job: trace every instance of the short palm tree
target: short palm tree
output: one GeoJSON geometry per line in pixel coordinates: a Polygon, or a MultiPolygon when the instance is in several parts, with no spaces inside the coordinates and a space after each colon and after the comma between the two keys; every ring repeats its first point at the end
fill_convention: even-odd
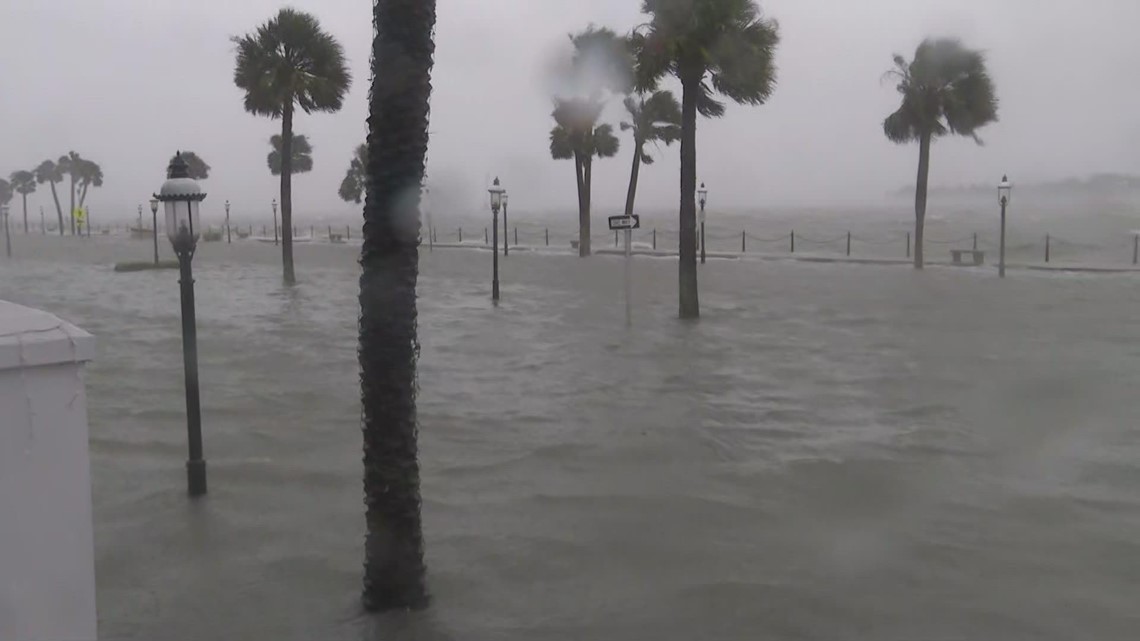
{"type": "Polygon", "coordinates": [[[427,603],[421,511],[416,402],[416,365],[419,352],[416,297],[420,224],[419,203],[428,143],[429,104],[434,50],[435,0],[373,0],[372,82],[369,97],[367,173],[361,257],[359,343],[366,522],[363,604],[368,611],[426,607],[427,603]]]}
{"type": "Polygon", "coordinates": [[[610,124],[597,125],[605,104],[598,99],[580,99],[556,99],[553,117],[556,123],[550,134],[550,151],[554,159],[574,159],[579,209],[579,255],[583,257],[591,254],[591,222],[590,218],[591,202],[592,166],[594,157],[605,158],[616,156],[620,144],[610,124]]]}
{"type": "Polygon", "coordinates": [[[667,146],[680,138],[681,107],[671,92],[658,89],[648,96],[628,96],[622,101],[631,119],[620,124],[621,130],[632,132],[634,145],[633,161],[624,215],[631,217],[634,213],[634,204],[641,164],[651,165],[655,160],[644,149],[647,143],[663,143],[667,146]]]}
{"type": "Polygon", "coordinates": [[[924,263],[923,245],[931,144],[935,139],[951,133],[971,137],[980,144],[976,131],[982,127],[997,120],[998,103],[994,86],[986,68],[984,55],[978,51],[969,49],[956,39],[926,39],[918,46],[913,60],[908,62],[900,55],[894,55],[894,66],[886,75],[897,80],[897,90],[902,96],[902,105],[884,120],[883,129],[888,139],[899,144],[917,141],[919,145],[919,159],[916,185],[914,267],[922,270],[924,263]]]}
{"type": "Polygon", "coordinates": [[[84,168],[83,166],[84,160],[77,152],[71,151],[66,155],[60,157],[56,164],[61,174],[70,179],[69,192],[69,212],[70,230],[73,237],[76,233],[76,186],[80,179],[84,168]]]}
{"type": "Polygon", "coordinates": [[[79,203],[79,208],[83,210],[89,187],[101,187],[103,184],[103,173],[101,168],[97,163],[85,159],[81,159],[78,165],[78,180],[77,184],[79,203]]]}
{"type": "Polygon", "coordinates": [[[284,281],[288,284],[295,283],[292,241],[292,214],[291,187],[293,148],[293,119],[297,107],[306,113],[339,111],[351,83],[351,75],[347,67],[342,46],[333,36],[323,31],[315,16],[285,7],[275,16],[251,33],[232,39],[238,48],[233,82],[245,92],[244,107],[249,113],[281,120],[282,162],[280,177],[280,196],[283,233],[282,252],[284,281]]]}
{"type": "MultiPolygon", "coordinates": [[[[203,180],[208,179],[211,168],[202,158],[192,151],[181,151],[182,160],[187,164],[189,171],[189,177],[196,180],[203,180]]],[[[174,161],[172,156],[171,161],[174,161]]]]}
{"type": "MultiPolygon", "coordinates": [[[[306,173],[313,169],[312,146],[303,134],[294,134],[291,149],[291,170],[293,174],[306,173]]],[[[267,156],[267,164],[272,175],[281,176],[283,165],[282,161],[283,155],[283,140],[281,136],[274,134],[269,141],[272,150],[267,156]]]]}
{"type": "Polygon", "coordinates": [[[22,199],[23,219],[24,233],[28,235],[27,196],[35,192],[37,187],[36,177],[32,171],[21,170],[12,173],[10,176],[11,185],[15,192],[21,195],[22,199]]]}
{"type": "Polygon", "coordinates": [[[339,197],[348,202],[361,203],[363,195],[366,189],[367,177],[368,151],[367,145],[362,144],[356,148],[348,169],[338,191],[339,197]]]}
{"type": "Polygon", "coordinates": [[[637,57],[637,84],[640,89],[651,89],[666,74],[677,76],[682,86],[680,154],[681,168],[680,188],[679,311],[680,318],[698,318],[699,312],[696,253],[696,118],[698,113],[707,117],[721,117],[725,111],[725,105],[712,96],[719,93],[740,104],[760,105],[767,101],[775,88],[776,74],[774,55],[779,41],[778,24],[773,20],[764,19],[753,0],[643,0],[642,8],[651,18],[649,23],[632,37],[637,57]]]}
{"type": "Polygon", "coordinates": [[[38,184],[49,183],[53,199],[57,211],[58,221],[58,227],[60,236],[64,236],[64,221],[61,206],[56,188],[56,184],[63,181],[63,173],[58,164],[49,159],[42,162],[34,171],[36,178],[38,184]]]}

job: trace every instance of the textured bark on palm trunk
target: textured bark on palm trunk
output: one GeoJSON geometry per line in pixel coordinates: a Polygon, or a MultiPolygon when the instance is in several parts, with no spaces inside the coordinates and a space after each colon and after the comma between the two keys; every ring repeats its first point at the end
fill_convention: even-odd
{"type": "Polygon", "coordinates": [[[363,605],[370,611],[427,606],[421,512],[416,403],[416,361],[418,354],[416,293],[420,223],[418,205],[428,139],[427,131],[435,17],[435,0],[375,0],[372,81],[370,96],[368,182],[364,213],[360,287],[360,348],[366,525],[363,605]]]}
{"type": "Polygon", "coordinates": [[[64,230],[65,226],[60,203],[54,181],[49,181],[54,203],[57,210],[58,223],[60,236],[64,236],[64,230]]]}
{"type": "Polygon", "coordinates": [[[291,196],[292,153],[293,141],[292,123],[293,119],[293,103],[291,98],[286,105],[282,117],[282,149],[280,185],[282,241],[283,278],[286,285],[295,285],[295,278],[292,241],[291,196]]]}
{"type": "Polygon", "coordinates": [[[916,186],[915,213],[916,217],[914,247],[914,268],[920,270],[924,268],[924,227],[928,190],[930,151],[932,138],[930,134],[923,134],[920,140],[920,153],[916,186]]]}
{"type": "Polygon", "coordinates": [[[24,233],[27,236],[29,232],[27,212],[27,194],[23,194],[22,198],[24,233]]]}
{"type": "Polygon", "coordinates": [[[72,237],[76,235],[75,204],[75,178],[73,172],[70,179],[70,201],[69,203],[70,207],[69,211],[70,229],[72,237]]]}
{"type": "Polygon", "coordinates": [[[696,257],[696,205],[695,201],[696,179],[696,164],[695,131],[697,112],[696,103],[700,79],[683,81],[681,149],[680,148],[681,163],[680,189],[681,193],[679,220],[680,239],[679,256],[679,316],[683,319],[698,318],[700,314],[699,304],[696,257]]]}
{"type": "Polygon", "coordinates": [[[635,139],[635,146],[630,181],[627,192],[627,198],[625,208],[625,216],[632,216],[634,212],[634,205],[643,149],[643,143],[635,139]]]}

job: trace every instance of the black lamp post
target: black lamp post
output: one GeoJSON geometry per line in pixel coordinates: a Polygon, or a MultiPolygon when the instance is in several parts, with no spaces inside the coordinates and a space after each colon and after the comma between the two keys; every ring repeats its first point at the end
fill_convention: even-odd
{"type": "Polygon", "coordinates": [[[698,195],[700,210],[700,260],[701,264],[705,264],[706,260],[705,217],[705,207],[707,200],[707,190],[704,183],[702,182],[698,191],[698,195]]]}
{"type": "Polygon", "coordinates": [[[1004,278],[1005,274],[1006,227],[1006,209],[1011,199],[1012,185],[1008,180],[1007,176],[1003,175],[1002,181],[998,184],[999,200],[1001,208],[1000,251],[999,254],[999,277],[1004,278]]]}
{"type": "Polygon", "coordinates": [[[159,200],[156,198],[151,198],[150,205],[152,212],[152,229],[154,256],[154,264],[158,265],[159,261],[157,237],[157,212],[159,204],[159,200]]]}
{"type": "Polygon", "coordinates": [[[9,224],[10,207],[6,204],[0,207],[0,214],[3,218],[6,251],[6,255],[9,259],[11,256],[11,248],[9,224]]]}
{"type": "Polygon", "coordinates": [[[503,219],[504,257],[509,256],[509,245],[508,208],[508,195],[505,191],[502,195],[501,201],[503,212],[503,219]]]}
{"type": "Polygon", "coordinates": [[[498,251],[497,243],[498,235],[498,213],[505,197],[506,190],[500,186],[500,182],[498,176],[493,180],[493,184],[488,190],[490,197],[490,203],[493,214],[493,242],[492,246],[493,252],[493,270],[492,293],[492,300],[497,304],[500,298],[499,286],[498,251]]]}
{"type": "Polygon", "coordinates": [[[188,491],[191,497],[207,493],[206,468],[203,452],[197,359],[194,283],[191,264],[199,234],[199,204],[206,196],[196,181],[189,177],[189,167],[177,152],[168,169],[168,178],[155,198],[164,203],[166,218],[166,230],[179,261],[180,273],[181,308],[189,450],[187,465],[188,491]]]}
{"type": "Polygon", "coordinates": [[[279,244],[278,241],[278,234],[277,211],[277,202],[275,198],[272,201],[271,205],[273,213],[273,217],[274,221],[273,225],[274,231],[274,242],[275,246],[279,244]]]}
{"type": "Polygon", "coordinates": [[[230,226],[230,203],[227,198],[225,202],[226,224],[226,228],[227,244],[231,244],[232,242],[230,226]]]}

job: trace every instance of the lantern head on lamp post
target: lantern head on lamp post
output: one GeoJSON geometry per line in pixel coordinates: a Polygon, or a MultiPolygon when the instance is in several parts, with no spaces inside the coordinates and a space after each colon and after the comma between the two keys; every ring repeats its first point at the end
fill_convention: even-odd
{"type": "Polygon", "coordinates": [[[499,289],[498,251],[497,248],[498,229],[497,222],[498,213],[501,206],[505,204],[506,190],[502,188],[498,177],[496,177],[492,185],[488,190],[490,198],[490,204],[493,214],[493,246],[492,244],[493,263],[492,300],[496,303],[500,300],[499,289]]]}
{"type": "Polygon", "coordinates": [[[700,261],[702,265],[706,262],[705,221],[705,209],[708,191],[703,181],[698,190],[698,200],[700,208],[700,261]]]}
{"type": "Polygon", "coordinates": [[[999,277],[1004,278],[1005,274],[1006,225],[1006,209],[1011,199],[1012,185],[1009,181],[1007,175],[1003,175],[1002,179],[998,186],[999,202],[1001,209],[1000,236],[999,265],[999,277]]]}
{"type": "Polygon", "coordinates": [[[199,206],[205,196],[197,182],[189,177],[189,167],[177,152],[168,169],[168,178],[155,198],[164,204],[166,216],[166,231],[179,262],[184,360],[189,451],[187,464],[188,490],[191,497],[206,494],[206,464],[203,453],[197,360],[194,285],[191,265],[200,231],[199,206]]]}

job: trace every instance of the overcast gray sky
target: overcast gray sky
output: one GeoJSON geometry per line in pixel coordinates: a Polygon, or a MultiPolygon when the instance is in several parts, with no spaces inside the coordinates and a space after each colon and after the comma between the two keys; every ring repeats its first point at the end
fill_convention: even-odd
{"type": "MultiPolygon", "coordinates": [[[[778,87],[770,103],[760,107],[731,106],[725,118],[698,122],[698,179],[708,183],[715,205],[728,208],[875,202],[886,192],[914,180],[917,147],[892,145],[883,137],[880,122],[898,103],[893,87],[880,81],[894,51],[909,55],[925,35],[952,35],[987,51],[1001,102],[1000,122],[983,130],[984,148],[962,139],[937,143],[932,162],[933,184],[996,181],[1004,171],[1023,182],[1105,171],[1140,172],[1140,84],[1133,79],[1140,56],[1140,3],[1135,0],[1086,0],[1080,4],[1024,0],[768,0],[759,4],[781,23],[778,87]]],[[[214,214],[228,197],[239,215],[267,209],[278,184],[266,169],[267,140],[280,123],[246,114],[232,81],[233,47],[228,38],[250,30],[287,4],[272,0],[122,0],[35,2],[0,2],[0,60],[4,61],[0,102],[0,174],[75,150],[102,165],[107,183],[87,198],[97,216],[127,218],[161,184],[166,162],[176,149],[194,149],[213,166],[204,211],[214,214]]],[[[498,174],[511,191],[513,210],[572,210],[576,205],[571,163],[549,159],[550,100],[542,71],[570,33],[594,22],[623,32],[642,21],[639,0],[438,0],[437,59],[434,75],[429,176],[435,191],[453,196],[447,207],[482,207],[485,177],[498,174]]],[[[353,148],[364,138],[371,24],[371,0],[295,0],[288,5],[314,13],[345,47],[355,81],[342,113],[299,116],[295,131],[309,136],[315,148],[315,170],[294,180],[295,213],[302,222],[320,213],[350,216],[355,210],[335,195],[353,148]]],[[[678,194],[677,146],[661,151],[659,162],[641,172],[640,207],[675,208],[678,194]]],[[[629,168],[628,139],[617,158],[595,164],[595,215],[622,207],[629,168]]],[[[52,208],[45,187],[31,201],[52,208]]]]}

